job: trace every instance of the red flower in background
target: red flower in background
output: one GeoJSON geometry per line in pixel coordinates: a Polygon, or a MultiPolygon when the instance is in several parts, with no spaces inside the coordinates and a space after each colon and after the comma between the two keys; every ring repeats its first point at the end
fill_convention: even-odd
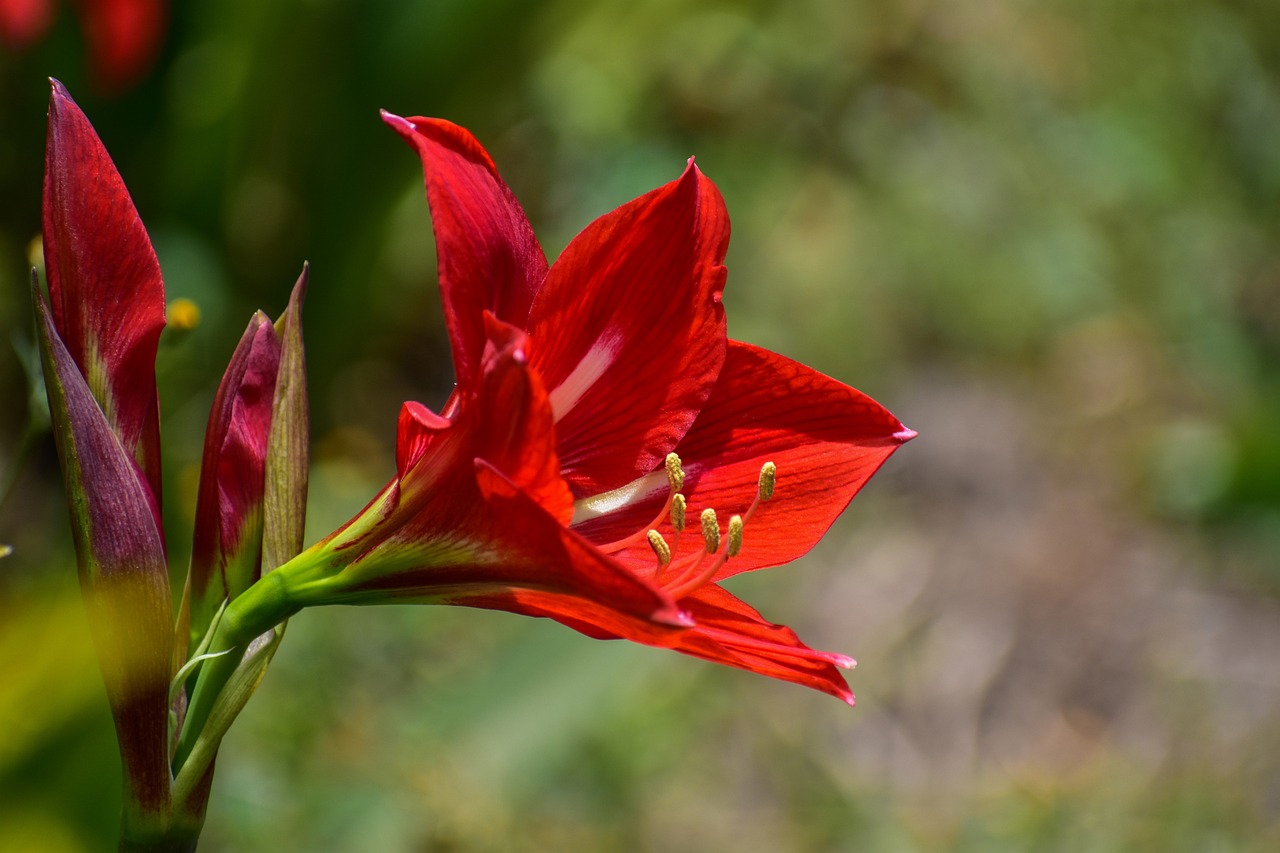
{"type": "MultiPolygon", "coordinates": [[[[165,0],[77,0],[73,4],[82,23],[89,54],[94,84],[104,91],[117,93],[135,84],[151,67],[161,46],[168,19],[168,6],[165,0]]],[[[52,0],[0,0],[0,40],[11,50],[23,50],[45,35],[53,21],[55,12],[52,0]]]]}
{"type": "Polygon", "coordinates": [[[836,668],[854,663],[842,655],[810,650],[786,627],[774,625],[718,584],[735,573],[787,563],[810,549],[878,467],[914,433],[867,396],[791,360],[727,338],[721,297],[730,224],[719,191],[691,162],[681,177],[599,219],[579,234],[550,268],[525,216],[484,150],[468,132],[445,121],[384,115],[384,120],[416,149],[422,160],[438,251],[440,284],[457,377],[456,389],[440,416],[409,402],[401,412],[397,445],[398,475],[361,515],[278,574],[294,604],[376,603],[399,597],[547,616],[595,638],[627,638],[816,688],[853,703],[852,695],[836,668]]]}

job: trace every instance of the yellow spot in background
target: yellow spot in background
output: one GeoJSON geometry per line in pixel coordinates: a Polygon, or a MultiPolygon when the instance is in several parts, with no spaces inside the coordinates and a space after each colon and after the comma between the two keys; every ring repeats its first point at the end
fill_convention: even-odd
{"type": "Polygon", "coordinates": [[[45,264],[44,263],[43,240],[41,233],[32,238],[27,247],[27,260],[29,265],[43,272],[45,264]]]}
{"type": "Polygon", "coordinates": [[[166,321],[169,327],[176,331],[189,331],[200,325],[201,313],[199,306],[193,301],[185,298],[179,298],[172,301],[168,306],[166,312],[166,321]]]}

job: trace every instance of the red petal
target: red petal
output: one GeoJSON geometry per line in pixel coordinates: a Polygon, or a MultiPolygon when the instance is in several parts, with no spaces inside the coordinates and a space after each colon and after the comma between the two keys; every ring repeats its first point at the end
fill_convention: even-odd
{"type": "Polygon", "coordinates": [[[539,377],[527,366],[528,337],[522,330],[502,322],[486,311],[484,316],[488,338],[483,355],[484,374],[474,397],[461,415],[454,398],[449,407],[457,421],[433,413],[420,403],[408,402],[402,407],[397,445],[399,478],[412,492],[423,479],[432,481],[450,466],[464,466],[469,454],[479,464],[474,473],[481,492],[523,490],[564,525],[573,515],[572,497],[559,471],[551,413],[539,377]],[[444,442],[436,453],[427,459],[436,441],[444,442]],[[413,470],[425,459],[425,471],[413,470]],[[453,433],[446,437],[443,432],[452,429],[453,433]]]}
{"type": "Polygon", "coordinates": [[[574,494],[579,497],[607,492],[656,467],[688,430],[712,389],[725,357],[725,319],[720,300],[726,273],[722,265],[730,229],[720,192],[691,163],[682,177],[596,220],[570,243],[552,268],[532,308],[528,328],[536,346],[532,361],[546,385],[557,421],[560,461],[574,494]]]}
{"type": "Polygon", "coordinates": [[[525,361],[526,334],[489,316],[482,376],[471,404],[461,406],[452,420],[432,414],[419,404],[407,404],[402,411],[398,453],[401,474],[361,514],[323,543],[317,561],[333,578],[304,588],[300,594],[322,596],[306,603],[367,602],[395,598],[441,600],[519,588],[549,589],[647,619],[679,620],[672,600],[568,531],[561,520],[572,514],[572,498],[558,472],[549,407],[537,376],[525,361]]]}
{"type": "MultiPolygon", "coordinates": [[[[812,369],[770,351],[733,341],[720,379],[702,414],[676,450],[684,463],[690,518],[708,506],[715,508],[724,522],[730,514],[745,512],[755,498],[761,465],[772,460],[778,468],[774,498],[762,504],[746,526],[741,554],[727,561],[718,578],[788,562],[809,551],[872,475],[899,446],[915,434],[871,398],[812,369]]],[[[575,528],[593,541],[612,541],[649,522],[666,496],[664,479],[647,499],[575,528]]],[[[619,558],[640,565],[652,565],[652,554],[642,542],[619,558]]]]}
{"type": "Polygon", "coordinates": [[[423,457],[430,445],[442,431],[447,429],[453,424],[449,420],[433,413],[425,406],[413,400],[403,403],[399,416],[397,434],[397,468],[399,477],[404,479],[423,457]]]}
{"type": "MultiPolygon", "coordinates": [[[[341,603],[366,604],[398,599],[447,604],[515,590],[547,590],[643,621],[651,619],[680,624],[683,619],[671,599],[601,553],[559,523],[515,486],[482,496],[472,480],[469,486],[447,458],[457,433],[449,429],[431,453],[444,458],[423,465],[437,475],[430,483],[412,482],[399,489],[394,481],[363,513],[319,547],[333,554],[331,566],[339,570],[321,583],[305,578],[291,593],[300,605],[341,603]]],[[[286,567],[282,582],[289,586],[292,579],[286,567]]]]}
{"type": "Polygon", "coordinates": [[[82,18],[94,71],[98,76],[94,82],[104,91],[117,92],[132,86],[150,69],[162,43],[168,15],[167,4],[161,0],[80,0],[76,4],[82,18]]]}
{"type": "Polygon", "coordinates": [[[573,498],[560,472],[560,464],[556,452],[556,437],[550,405],[538,374],[527,366],[527,336],[520,330],[502,323],[486,312],[486,326],[491,344],[487,355],[481,395],[476,402],[475,425],[476,457],[486,464],[477,468],[477,479],[482,492],[505,491],[507,482],[526,493],[562,525],[567,525],[573,514],[573,498]],[[500,472],[504,482],[495,481],[492,471],[500,472]]]}
{"type": "Polygon", "coordinates": [[[164,324],[164,292],[159,266],[149,238],[119,174],[90,124],[59,82],[53,81],[49,113],[44,196],[44,252],[54,323],[125,448],[139,460],[158,498],[160,469],[158,417],[154,366],[159,336],[164,324]]]}
{"type": "Polygon", "coordinates": [[[486,152],[469,132],[447,121],[417,117],[406,119],[383,111],[383,119],[417,151],[422,161],[437,248],[440,287],[458,381],[463,388],[472,389],[479,372],[485,337],[483,314],[488,309],[500,320],[524,328],[533,298],[546,275],[547,263],[526,216],[486,152]]]}
{"type": "Polygon", "coordinates": [[[853,666],[853,661],[845,656],[808,649],[789,628],[767,622],[753,608],[714,584],[679,602],[681,607],[695,621],[692,627],[681,630],[632,619],[619,613],[540,590],[524,590],[460,598],[451,603],[551,618],[595,639],[624,639],[673,651],[819,690],[853,705],[854,698],[836,665],[853,666]]]}
{"type": "Polygon", "coordinates": [[[843,655],[815,651],[806,646],[791,629],[767,621],[753,608],[719,586],[709,585],[698,590],[694,595],[681,600],[680,605],[697,621],[697,627],[685,633],[688,637],[676,649],[684,653],[820,690],[853,705],[854,699],[838,667],[851,668],[855,661],[843,655]]]}
{"type": "Polygon", "coordinates": [[[275,388],[280,364],[281,345],[271,321],[260,312],[253,317],[229,363],[214,400],[206,432],[190,569],[193,634],[202,637],[214,612],[225,598],[234,598],[259,576],[260,568],[265,461],[275,388]]]}

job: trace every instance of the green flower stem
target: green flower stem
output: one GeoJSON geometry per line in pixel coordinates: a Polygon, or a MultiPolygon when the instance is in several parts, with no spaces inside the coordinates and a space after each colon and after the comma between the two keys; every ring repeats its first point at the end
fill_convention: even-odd
{"type": "Polygon", "coordinates": [[[196,849],[203,822],[191,824],[171,825],[162,828],[129,826],[122,827],[118,850],[122,853],[190,853],[196,849]]]}
{"type": "Polygon", "coordinates": [[[293,602],[285,584],[287,564],[264,576],[227,605],[210,646],[213,652],[231,651],[203,663],[187,710],[173,764],[175,771],[179,771],[190,754],[222,689],[237,669],[250,642],[300,610],[301,606],[293,602]]]}

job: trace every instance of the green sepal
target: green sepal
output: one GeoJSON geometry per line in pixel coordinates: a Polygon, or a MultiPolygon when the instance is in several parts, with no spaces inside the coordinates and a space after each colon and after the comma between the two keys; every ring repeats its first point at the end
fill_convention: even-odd
{"type": "Polygon", "coordinates": [[[240,662],[222,687],[175,779],[173,789],[175,808],[180,812],[203,812],[207,792],[206,777],[224,736],[259,684],[284,634],[285,624],[281,625],[256,637],[244,651],[240,662]]]}
{"type": "Polygon", "coordinates": [[[281,342],[280,364],[274,395],[270,436],[268,440],[264,500],[262,570],[264,574],[278,567],[301,552],[303,546],[309,471],[309,416],[305,353],[300,314],[307,286],[309,268],[305,263],[285,311],[276,322],[276,330],[281,342]]]}

